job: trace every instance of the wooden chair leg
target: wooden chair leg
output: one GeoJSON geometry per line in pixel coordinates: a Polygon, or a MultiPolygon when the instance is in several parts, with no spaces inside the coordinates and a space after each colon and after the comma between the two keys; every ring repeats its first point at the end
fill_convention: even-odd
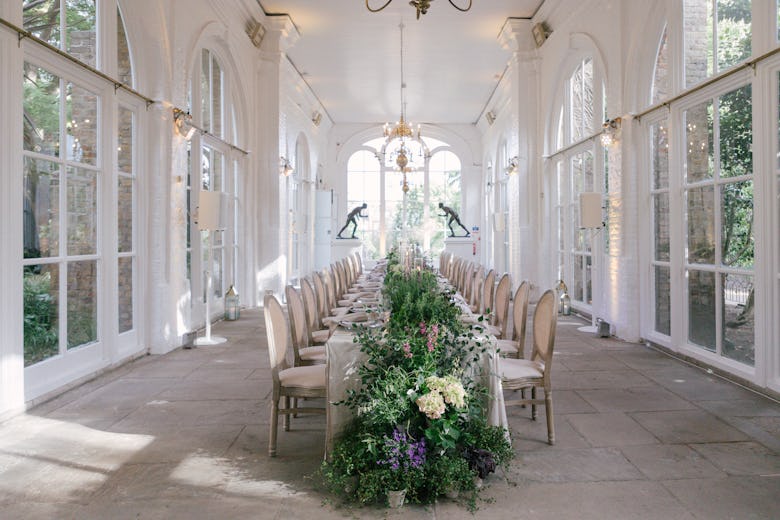
{"type": "Polygon", "coordinates": [[[274,397],[272,402],[271,417],[269,437],[269,448],[268,452],[270,457],[276,457],[276,443],[277,439],[278,419],[278,396],[274,397]]]}
{"type": "MultiPolygon", "coordinates": [[[[290,431],[290,416],[289,412],[284,414],[283,423],[284,431],[290,431]]],[[[288,410],[290,409],[290,400],[289,396],[284,396],[284,408],[288,410]]]]}
{"type": "MultiPolygon", "coordinates": [[[[536,405],[533,401],[531,404],[531,416],[532,420],[536,420],[537,418],[537,407],[536,405]]],[[[536,400],[536,387],[531,387],[531,398],[532,400],[536,400]]]]}
{"type": "MultiPolygon", "coordinates": [[[[292,407],[296,409],[297,409],[298,405],[298,399],[296,396],[292,401],[292,407]]],[[[294,418],[297,418],[297,413],[295,413],[291,416],[294,418]]]]}
{"type": "Polygon", "coordinates": [[[555,441],[553,416],[552,390],[545,390],[545,400],[546,414],[548,434],[548,444],[553,445],[555,441]]]}

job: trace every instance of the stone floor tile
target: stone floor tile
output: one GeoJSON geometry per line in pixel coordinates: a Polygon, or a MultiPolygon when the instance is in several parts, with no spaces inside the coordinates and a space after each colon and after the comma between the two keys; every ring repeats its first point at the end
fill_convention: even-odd
{"type": "Polygon", "coordinates": [[[688,410],[684,411],[667,411],[635,413],[631,415],[646,429],[664,443],[671,444],[743,441],[747,439],[746,435],[706,412],[698,410],[688,410]]]}
{"type": "Polygon", "coordinates": [[[722,478],[727,476],[714,465],[704,457],[686,445],[657,445],[625,446],[620,449],[628,460],[642,472],[647,478],[652,480],[702,478],[722,478]]]}
{"type": "Polygon", "coordinates": [[[569,414],[565,418],[586,440],[592,447],[603,447],[653,444],[658,443],[657,439],[629,416],[623,413],[592,413],[588,414],[569,414]]]}
{"type": "Polygon", "coordinates": [[[553,371],[552,376],[552,382],[554,390],[561,390],[574,389],[581,390],[604,389],[616,389],[649,386],[657,386],[657,384],[636,371],[632,370],[616,370],[614,371],[573,371],[560,375],[553,371]]]}
{"type": "Polygon", "coordinates": [[[579,390],[578,394],[591,404],[600,412],[630,412],[692,409],[696,407],[688,401],[678,397],[666,390],[656,387],[633,387],[635,388],[589,390],[579,390]]]}
{"type": "Polygon", "coordinates": [[[726,381],[697,368],[691,368],[687,376],[676,370],[658,371],[647,372],[648,377],[675,394],[689,400],[701,401],[746,400],[755,396],[751,391],[726,381]]]}
{"type": "Polygon", "coordinates": [[[530,410],[512,406],[508,410],[509,424],[512,435],[513,446],[516,452],[533,451],[544,451],[579,448],[589,448],[588,444],[582,436],[572,428],[570,424],[560,415],[554,415],[555,443],[552,447],[547,442],[547,434],[546,421],[544,417],[544,410],[540,410],[540,417],[535,421],[530,420],[530,410]],[[513,414],[520,414],[519,418],[513,414]]]}
{"type": "Polygon", "coordinates": [[[780,510],[780,477],[729,477],[721,479],[696,479],[664,481],[663,485],[690,511],[697,517],[710,520],[753,519],[759,520],[776,519],[780,510]]]}
{"type": "Polygon", "coordinates": [[[780,417],[780,404],[774,402],[761,396],[756,396],[750,399],[728,400],[711,400],[701,401],[696,404],[702,408],[718,416],[747,417],[780,417]]]}
{"type": "Polygon", "coordinates": [[[507,476],[511,479],[517,479],[522,486],[524,482],[567,482],[637,480],[645,477],[629,462],[617,448],[591,448],[593,449],[559,450],[544,452],[538,451],[534,452],[522,453],[519,463],[512,466],[507,476]]]}
{"type": "Polygon", "coordinates": [[[727,443],[692,444],[691,447],[719,468],[730,475],[780,475],[780,455],[754,442],[735,442],[727,443]]]}
{"type": "Polygon", "coordinates": [[[579,520],[588,519],[611,520],[625,519],[640,520],[691,520],[695,518],[660,483],[645,481],[624,481],[616,482],[542,483],[531,482],[518,484],[514,487],[498,488],[490,495],[492,502],[480,505],[474,516],[456,504],[443,501],[436,504],[436,518],[445,518],[449,520],[485,519],[496,520],[536,519],[579,520]]]}

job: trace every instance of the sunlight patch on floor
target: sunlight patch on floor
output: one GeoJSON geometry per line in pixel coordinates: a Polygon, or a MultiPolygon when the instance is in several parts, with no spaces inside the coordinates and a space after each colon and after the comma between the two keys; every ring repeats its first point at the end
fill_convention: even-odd
{"type": "Polygon", "coordinates": [[[253,497],[288,497],[302,494],[285,483],[277,480],[259,480],[252,478],[243,470],[232,465],[230,460],[201,454],[194,454],[181,462],[171,474],[171,479],[190,485],[218,489],[231,494],[253,497]]]}
{"type": "Polygon", "coordinates": [[[99,487],[112,473],[117,471],[137,453],[145,448],[154,440],[154,436],[106,432],[82,425],[64,421],[25,415],[16,418],[5,425],[0,440],[0,494],[24,495],[28,497],[57,495],[63,498],[99,487]]]}

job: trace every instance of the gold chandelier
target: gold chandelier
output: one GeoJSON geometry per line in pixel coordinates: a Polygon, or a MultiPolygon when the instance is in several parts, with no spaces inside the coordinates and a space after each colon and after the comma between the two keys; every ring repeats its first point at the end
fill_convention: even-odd
{"type": "MultiPolygon", "coordinates": [[[[416,16],[418,20],[421,14],[426,14],[431,4],[432,0],[412,0],[408,3],[416,9],[416,16]]],[[[377,12],[381,11],[389,5],[393,0],[388,0],[380,7],[376,8],[372,8],[369,3],[369,0],[366,0],[366,6],[369,11],[373,12],[377,12]]],[[[460,11],[463,12],[469,11],[472,5],[472,0],[468,0],[468,3],[466,7],[461,7],[455,4],[452,0],[448,0],[451,5],[460,11]]]]}

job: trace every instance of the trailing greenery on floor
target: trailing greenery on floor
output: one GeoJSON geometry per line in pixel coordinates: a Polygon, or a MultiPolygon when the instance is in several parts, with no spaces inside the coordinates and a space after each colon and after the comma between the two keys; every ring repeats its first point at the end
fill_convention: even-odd
{"type": "Polygon", "coordinates": [[[352,424],[336,442],[329,461],[323,463],[321,472],[327,487],[347,502],[367,504],[384,502],[388,491],[405,489],[407,502],[430,503],[441,495],[459,496],[473,509],[479,492],[479,480],[513,457],[505,428],[488,425],[486,420],[487,390],[479,383],[482,358],[487,347],[459,322],[460,309],[452,303],[450,294],[440,288],[435,274],[428,270],[405,270],[391,254],[384,289],[384,301],[391,313],[385,329],[359,329],[355,339],[368,360],[360,372],[362,389],[350,393],[341,406],[348,406],[356,414],[352,424]]]}

